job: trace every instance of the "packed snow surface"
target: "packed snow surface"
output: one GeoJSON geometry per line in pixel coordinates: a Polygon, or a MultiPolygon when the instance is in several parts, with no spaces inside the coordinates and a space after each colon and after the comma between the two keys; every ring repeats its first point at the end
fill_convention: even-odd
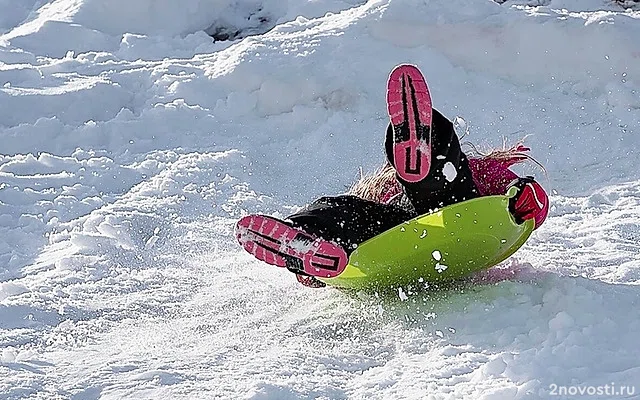
{"type": "Polygon", "coordinates": [[[514,399],[578,397],[631,398],[640,394],[640,10],[605,0],[508,1],[500,4],[486,0],[138,0],[0,0],[0,399],[514,399]],[[546,167],[546,175],[533,167],[520,168],[520,173],[535,174],[552,196],[550,218],[510,260],[468,282],[443,289],[396,288],[386,293],[349,293],[330,288],[315,290],[300,286],[288,271],[262,264],[241,249],[233,236],[234,221],[250,212],[284,216],[319,196],[342,193],[362,171],[371,171],[383,162],[383,134],[387,121],[384,94],[386,79],[394,65],[405,62],[419,65],[427,77],[435,107],[456,122],[463,139],[486,151],[525,138],[533,156],[546,167]]]}

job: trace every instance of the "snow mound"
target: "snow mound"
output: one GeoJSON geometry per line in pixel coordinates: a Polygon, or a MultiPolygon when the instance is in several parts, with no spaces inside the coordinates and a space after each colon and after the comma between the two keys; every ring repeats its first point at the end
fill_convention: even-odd
{"type": "Polygon", "coordinates": [[[0,257],[0,398],[370,398],[374,399],[437,398],[549,398],[553,386],[632,385],[639,381],[638,361],[640,258],[639,96],[640,13],[600,0],[509,1],[502,5],[486,0],[437,0],[181,1],[26,0],[18,3],[0,0],[0,257]],[[526,166],[518,172],[537,175],[552,197],[549,219],[506,264],[454,286],[433,290],[422,283],[381,293],[346,293],[331,289],[313,291],[298,284],[288,271],[263,265],[236,245],[233,223],[250,212],[283,217],[316,197],[344,192],[361,170],[370,171],[384,162],[385,82],[392,67],[403,61],[418,64],[427,76],[435,105],[481,150],[515,142],[525,136],[535,158],[546,166],[548,177],[526,166]]]}
{"type": "MultiPolygon", "coordinates": [[[[97,0],[54,0],[33,11],[30,18],[0,37],[0,44],[2,41],[37,54],[60,58],[70,51],[76,53],[92,51],[116,50],[124,34],[171,37],[205,32],[216,40],[229,40],[266,32],[278,24],[302,14],[311,19],[330,11],[339,11],[365,1],[354,0],[317,2],[310,0],[303,1],[257,0],[189,0],[177,2],[170,0],[144,0],[133,2],[126,0],[105,1],[97,0]]],[[[7,26],[23,19],[24,12],[13,10],[0,27],[7,26]]]]}

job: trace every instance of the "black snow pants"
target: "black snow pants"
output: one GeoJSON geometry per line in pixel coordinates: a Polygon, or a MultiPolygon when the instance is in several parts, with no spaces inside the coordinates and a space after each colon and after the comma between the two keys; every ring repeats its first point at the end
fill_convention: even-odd
{"type": "MultiPolygon", "coordinates": [[[[406,182],[396,175],[396,178],[403,188],[405,201],[398,204],[383,204],[349,195],[322,197],[298,212],[288,217],[294,224],[308,232],[339,244],[350,254],[359,244],[383,232],[412,218],[442,207],[480,196],[473,181],[467,157],[462,151],[452,123],[435,109],[433,109],[431,132],[431,165],[429,174],[423,180],[414,183],[406,182]],[[455,175],[451,172],[455,167],[455,175]]],[[[390,123],[386,131],[385,149],[388,161],[393,162],[393,128],[390,123]]]]}

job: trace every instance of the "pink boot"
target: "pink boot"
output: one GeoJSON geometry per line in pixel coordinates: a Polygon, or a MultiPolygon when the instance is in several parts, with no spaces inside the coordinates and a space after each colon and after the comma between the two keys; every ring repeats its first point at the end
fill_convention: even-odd
{"type": "Polygon", "coordinates": [[[390,74],[387,87],[387,102],[388,112],[393,128],[393,164],[400,178],[408,182],[418,182],[425,178],[429,173],[431,161],[431,138],[432,104],[427,84],[421,72],[413,65],[404,64],[396,67],[390,74]]]}
{"type": "Polygon", "coordinates": [[[338,276],[345,268],[348,262],[348,256],[343,248],[333,243],[314,236],[275,218],[262,215],[249,215],[239,220],[236,225],[236,237],[244,249],[260,260],[272,265],[289,268],[292,272],[297,272],[311,276],[329,278],[338,276]]]}

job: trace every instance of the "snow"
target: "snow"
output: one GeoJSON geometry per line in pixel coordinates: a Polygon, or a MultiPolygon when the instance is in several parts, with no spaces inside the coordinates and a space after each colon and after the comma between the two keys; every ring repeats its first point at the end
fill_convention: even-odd
{"type": "Polygon", "coordinates": [[[457,176],[457,171],[454,165],[450,162],[446,162],[443,167],[442,172],[443,175],[445,179],[449,182],[453,182],[457,176]]]}
{"type": "Polygon", "coordinates": [[[574,387],[577,394],[602,385],[640,385],[640,295],[640,176],[638,172],[640,111],[640,11],[603,0],[508,1],[501,5],[487,0],[314,0],[190,0],[184,1],[0,0],[0,221],[0,398],[50,399],[203,398],[291,399],[548,398],[553,387],[574,387]],[[358,175],[382,164],[385,121],[384,84],[393,66],[404,61],[419,65],[427,77],[435,106],[454,122],[463,139],[485,150],[526,137],[534,157],[546,166],[547,174],[522,166],[520,173],[536,173],[551,195],[550,218],[510,260],[464,284],[437,289],[395,288],[389,293],[346,293],[333,289],[314,290],[300,286],[289,272],[259,263],[237,245],[232,233],[235,220],[251,212],[283,217],[317,197],[343,192],[358,175]]]}

